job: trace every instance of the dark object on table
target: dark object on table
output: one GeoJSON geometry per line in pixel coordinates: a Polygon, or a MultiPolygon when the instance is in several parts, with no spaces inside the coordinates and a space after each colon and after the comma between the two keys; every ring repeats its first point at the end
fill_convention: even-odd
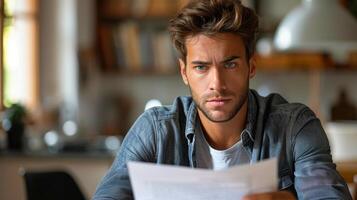
{"type": "Polygon", "coordinates": [[[73,178],[70,174],[64,171],[28,172],[23,170],[22,172],[20,171],[24,178],[26,188],[27,200],[86,200],[83,194],[73,178]]]}
{"type": "Polygon", "coordinates": [[[331,111],[331,119],[332,121],[351,120],[357,120],[357,113],[355,105],[350,101],[347,93],[345,89],[341,89],[337,100],[333,105],[331,111]]]}
{"type": "Polygon", "coordinates": [[[23,141],[25,126],[25,119],[26,113],[25,109],[22,105],[18,104],[14,104],[5,110],[4,117],[2,121],[2,126],[5,131],[7,134],[7,148],[10,150],[21,151],[23,148],[23,141]]]}

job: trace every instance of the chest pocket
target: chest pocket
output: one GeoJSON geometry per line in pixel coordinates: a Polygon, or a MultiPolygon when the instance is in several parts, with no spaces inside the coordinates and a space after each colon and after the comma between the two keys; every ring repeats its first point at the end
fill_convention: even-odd
{"type": "Polygon", "coordinates": [[[292,186],[293,184],[293,179],[291,177],[288,169],[284,170],[282,170],[282,172],[279,176],[279,183],[278,181],[279,190],[284,190],[292,186]]]}

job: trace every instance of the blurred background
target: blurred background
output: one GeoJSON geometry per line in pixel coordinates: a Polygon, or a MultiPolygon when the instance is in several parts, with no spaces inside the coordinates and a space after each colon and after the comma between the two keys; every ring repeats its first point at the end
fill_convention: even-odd
{"type": "MultiPolygon", "coordinates": [[[[40,170],[51,169],[65,169],[73,174],[86,197],[91,197],[98,182],[110,165],[127,131],[138,116],[146,109],[153,106],[171,104],[177,95],[189,95],[189,91],[182,82],[179,74],[175,51],[172,46],[166,29],[168,20],[188,0],[1,0],[0,38],[0,99],[1,115],[0,152],[0,199],[25,199],[25,190],[22,179],[18,174],[19,168],[40,170]]],[[[357,170],[357,122],[357,86],[357,0],[243,0],[244,4],[257,11],[260,17],[260,30],[257,43],[257,73],[250,86],[264,96],[273,93],[280,93],[291,102],[299,102],[308,105],[319,117],[329,136],[334,158],[348,182],[353,182],[353,175],[357,170]]]]}

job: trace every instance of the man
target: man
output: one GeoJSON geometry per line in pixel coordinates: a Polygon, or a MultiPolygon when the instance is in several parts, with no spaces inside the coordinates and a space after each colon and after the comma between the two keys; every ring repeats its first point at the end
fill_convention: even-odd
{"type": "Polygon", "coordinates": [[[331,158],[329,144],[320,122],[309,108],[300,104],[290,104],[276,93],[263,98],[253,90],[249,90],[249,81],[255,74],[254,48],[258,26],[258,18],[252,10],[243,6],[239,0],[196,0],[191,2],[170,21],[169,29],[174,45],[180,54],[180,70],[184,83],[189,87],[192,97],[178,97],[171,106],[153,108],[142,114],[129,131],[111,168],[98,187],[94,199],[133,199],[126,163],[130,161],[138,161],[187,166],[195,168],[205,168],[217,170],[244,163],[254,163],[273,157],[278,157],[279,192],[249,195],[244,199],[315,199],[351,199],[347,186],[336,170],[331,158]]]}

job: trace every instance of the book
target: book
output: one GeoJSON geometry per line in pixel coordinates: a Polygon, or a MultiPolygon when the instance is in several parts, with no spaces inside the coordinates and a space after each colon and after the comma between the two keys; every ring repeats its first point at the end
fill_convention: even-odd
{"type": "Polygon", "coordinates": [[[141,60],[139,42],[139,28],[136,22],[127,21],[129,22],[122,23],[118,28],[119,36],[122,46],[123,53],[125,61],[125,68],[123,68],[124,71],[135,72],[139,72],[140,70],[141,64],[141,60]]]}
{"type": "Polygon", "coordinates": [[[102,58],[101,61],[103,68],[102,66],[102,71],[110,71],[114,69],[116,65],[115,55],[114,50],[115,49],[114,44],[112,39],[112,35],[111,28],[107,26],[101,26],[99,29],[99,37],[100,43],[99,50],[102,58]]]}
{"type": "Polygon", "coordinates": [[[155,58],[154,56],[155,71],[162,73],[167,73],[172,72],[175,67],[176,67],[175,62],[171,41],[169,34],[165,31],[166,32],[161,32],[157,33],[155,37],[153,42],[154,42],[153,46],[154,52],[155,58]]]}

